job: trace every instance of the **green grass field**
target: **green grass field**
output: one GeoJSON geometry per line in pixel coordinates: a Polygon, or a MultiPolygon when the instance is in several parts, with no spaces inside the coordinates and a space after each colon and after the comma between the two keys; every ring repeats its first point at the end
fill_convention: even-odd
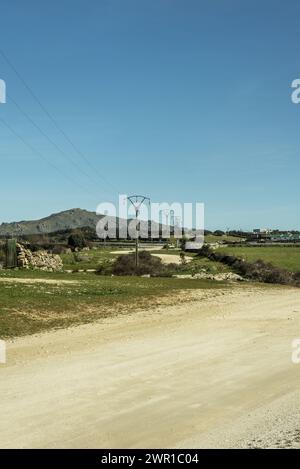
{"type": "Polygon", "coordinates": [[[84,269],[95,269],[104,262],[115,259],[117,256],[111,253],[112,247],[108,248],[101,248],[93,250],[69,253],[61,255],[64,267],[65,270],[84,269]]]}
{"type": "MultiPolygon", "coordinates": [[[[64,270],[78,270],[95,269],[105,262],[112,262],[119,256],[111,252],[111,247],[106,249],[100,248],[96,250],[84,251],[77,253],[62,254],[61,257],[63,261],[63,265],[64,270]]],[[[209,273],[216,273],[229,271],[227,267],[220,263],[210,261],[204,258],[196,258],[194,253],[186,253],[184,257],[188,258],[192,257],[193,261],[181,267],[182,273],[197,273],[204,269],[209,273]]],[[[180,250],[172,249],[164,249],[160,250],[149,251],[153,254],[179,255],[180,250]]],[[[181,272],[173,272],[177,274],[181,272]]],[[[122,250],[119,248],[118,252],[122,250]]],[[[126,249],[124,249],[125,253],[126,249]]]]}
{"type": "Polygon", "coordinates": [[[286,269],[292,272],[300,271],[300,247],[274,246],[249,247],[245,246],[229,246],[227,247],[221,247],[217,252],[225,252],[229,255],[232,255],[243,258],[250,262],[260,259],[266,262],[269,262],[276,266],[286,269]]]}
{"type": "Polygon", "coordinates": [[[205,243],[216,243],[221,241],[234,242],[238,243],[244,238],[240,238],[236,236],[232,236],[228,235],[217,236],[212,234],[207,234],[209,235],[205,235],[205,243]]]}
{"type": "MultiPolygon", "coordinates": [[[[203,280],[164,278],[120,277],[102,276],[92,273],[75,273],[57,272],[49,273],[31,270],[1,270],[0,275],[0,337],[5,338],[35,333],[50,329],[91,322],[111,315],[132,313],[162,304],[176,304],[187,299],[189,291],[196,289],[215,289],[228,287],[225,283],[203,280]]],[[[218,248],[222,252],[246,259],[251,262],[260,259],[291,271],[300,271],[300,247],[286,247],[282,246],[266,247],[249,247],[232,246],[218,248]]],[[[116,254],[111,253],[111,248],[100,249],[62,255],[65,270],[94,269],[103,263],[116,260],[116,254]]],[[[197,257],[193,254],[187,254],[193,257],[191,262],[181,265],[177,274],[193,274],[203,271],[210,273],[217,273],[229,271],[229,267],[202,257],[197,257]]],[[[176,254],[175,250],[161,250],[163,254],[176,254]]]]}
{"type": "Polygon", "coordinates": [[[54,328],[58,328],[90,322],[112,315],[132,313],[136,311],[164,304],[176,304],[187,297],[181,292],[199,289],[224,288],[224,284],[203,280],[196,280],[165,278],[117,277],[106,277],[93,274],[87,274],[75,273],[71,274],[61,273],[48,273],[37,271],[23,271],[1,271],[0,276],[0,338],[5,338],[35,333],[54,328]]]}
{"type": "Polygon", "coordinates": [[[192,261],[183,265],[178,273],[189,274],[195,274],[204,271],[210,274],[214,274],[227,272],[231,271],[229,267],[219,262],[212,261],[206,258],[200,257],[194,257],[192,261]]]}

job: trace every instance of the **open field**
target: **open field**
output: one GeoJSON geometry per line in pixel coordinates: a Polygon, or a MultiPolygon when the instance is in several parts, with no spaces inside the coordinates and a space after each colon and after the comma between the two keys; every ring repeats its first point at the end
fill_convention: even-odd
{"type": "MultiPolygon", "coordinates": [[[[63,261],[64,270],[79,270],[96,269],[101,265],[107,263],[111,263],[120,255],[130,253],[134,253],[134,249],[121,249],[113,250],[110,248],[99,248],[94,250],[68,253],[69,254],[62,254],[61,257],[63,261]]],[[[204,258],[197,258],[194,253],[185,253],[186,265],[182,267],[182,273],[196,273],[204,270],[210,273],[220,273],[230,271],[227,267],[220,263],[210,261],[204,258]]],[[[153,255],[160,258],[164,264],[172,263],[177,265],[181,265],[180,250],[172,249],[151,248],[145,249],[153,255]]],[[[140,253],[143,249],[141,246],[140,253]]]]}
{"type": "Polygon", "coordinates": [[[222,287],[213,281],[164,278],[114,277],[87,274],[45,273],[40,271],[1,271],[0,276],[0,338],[30,334],[53,328],[59,328],[93,321],[119,313],[123,314],[149,308],[161,304],[171,304],[187,300],[187,292],[199,289],[217,289],[222,287]]]}
{"type": "Polygon", "coordinates": [[[251,262],[255,261],[260,259],[266,262],[269,262],[276,266],[286,269],[292,272],[296,272],[300,271],[300,247],[274,246],[249,247],[245,246],[230,246],[226,247],[220,247],[219,250],[221,252],[225,252],[229,255],[232,255],[243,258],[251,262]]]}
{"type": "MultiPolygon", "coordinates": [[[[62,262],[63,260],[64,269],[68,270],[81,269],[95,269],[104,262],[115,259],[116,255],[111,252],[113,248],[104,248],[92,249],[88,251],[74,252],[63,254],[61,254],[62,262]]],[[[119,251],[123,253],[123,250],[119,251]]]]}
{"type": "MultiPolygon", "coordinates": [[[[174,279],[168,278],[114,277],[83,273],[47,273],[39,271],[0,271],[0,330],[1,338],[30,334],[54,328],[60,328],[90,322],[120,313],[124,314],[150,308],[162,304],[169,305],[188,300],[188,292],[200,289],[222,289],[223,284],[207,280],[174,279]]],[[[218,250],[253,261],[261,259],[292,271],[300,271],[300,248],[278,246],[272,247],[235,247],[229,246],[218,250]]],[[[113,261],[120,253],[126,253],[127,249],[114,252],[104,248],[63,255],[63,259],[67,266],[90,269],[102,262],[113,261]],[[69,264],[75,253],[82,256],[73,264],[69,264]]],[[[223,264],[190,254],[185,265],[181,265],[178,273],[193,274],[203,271],[214,274],[228,272],[229,268],[223,264]]],[[[166,264],[170,262],[180,264],[179,252],[162,250],[153,252],[153,255],[160,256],[166,264]]]]}
{"type": "Polygon", "coordinates": [[[217,236],[213,234],[207,234],[204,239],[205,243],[216,243],[221,241],[228,242],[234,242],[239,243],[244,238],[241,238],[237,236],[232,236],[224,234],[224,235],[217,236]]]}
{"type": "MultiPolygon", "coordinates": [[[[176,250],[167,250],[162,249],[158,250],[151,250],[149,251],[151,255],[160,258],[163,264],[174,264],[178,265],[182,264],[181,258],[180,255],[180,251],[176,250]]],[[[112,252],[112,254],[117,255],[133,253],[136,252],[133,250],[129,250],[125,251],[118,251],[112,252]]],[[[185,255],[185,260],[187,263],[192,261],[193,256],[189,255],[185,255]]]]}
{"type": "MultiPolygon", "coordinates": [[[[291,362],[291,342],[300,332],[300,289],[245,284],[226,289],[192,290],[195,296],[192,302],[152,308],[138,314],[110,315],[99,322],[17,339],[8,342],[7,365],[0,365],[1,378],[0,383],[0,448],[146,448],[257,447],[299,447],[300,419],[299,367],[291,362]]],[[[74,305],[79,298],[75,296],[74,305]]]]}
{"type": "MultiPolygon", "coordinates": [[[[61,256],[65,270],[84,269],[96,269],[102,264],[106,262],[115,260],[119,255],[131,253],[135,252],[134,248],[126,249],[127,248],[119,249],[112,249],[112,247],[106,248],[101,247],[101,248],[84,251],[62,254],[61,256]]],[[[179,263],[180,259],[179,250],[169,250],[153,247],[144,249],[142,245],[140,248],[140,252],[144,250],[148,251],[152,254],[166,260],[166,256],[171,256],[168,262],[179,263]]],[[[193,257],[187,253],[185,257],[188,258],[193,257]]]]}

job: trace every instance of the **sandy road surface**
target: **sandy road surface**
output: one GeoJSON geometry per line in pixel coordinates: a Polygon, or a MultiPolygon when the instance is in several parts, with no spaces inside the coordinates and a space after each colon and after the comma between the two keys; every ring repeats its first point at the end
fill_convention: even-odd
{"type": "MultiPolygon", "coordinates": [[[[161,259],[163,264],[171,264],[169,263],[177,264],[181,264],[182,262],[180,256],[177,254],[163,254],[159,253],[161,254],[152,254],[152,255],[160,258],[161,259]]],[[[187,256],[185,258],[185,262],[191,262],[192,258],[187,256]]]]}
{"type": "MultiPolygon", "coordinates": [[[[157,254],[152,254],[153,256],[158,257],[161,259],[163,264],[171,264],[169,263],[176,264],[181,264],[182,262],[179,253],[171,254],[159,253],[157,254]]],[[[118,255],[123,254],[134,253],[134,250],[126,250],[121,251],[112,251],[112,254],[114,254],[118,255]]],[[[192,259],[192,257],[186,256],[185,259],[186,262],[190,262],[192,259]]],[[[159,250],[157,249],[156,249],[154,250],[159,250]]]]}
{"type": "Polygon", "coordinates": [[[300,365],[291,364],[291,340],[300,336],[300,289],[258,287],[240,284],[230,292],[219,291],[199,292],[199,300],[176,307],[165,307],[154,311],[116,317],[97,323],[20,339],[8,344],[8,363],[0,366],[0,447],[84,448],[91,447],[139,447],[280,446],[300,446],[300,365]]]}

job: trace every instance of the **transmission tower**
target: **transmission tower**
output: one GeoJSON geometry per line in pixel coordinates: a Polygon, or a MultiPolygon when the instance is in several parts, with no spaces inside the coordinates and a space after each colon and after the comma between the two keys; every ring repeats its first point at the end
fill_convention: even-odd
{"type": "Polygon", "coordinates": [[[138,266],[139,262],[139,256],[138,251],[139,245],[138,241],[139,237],[138,232],[139,230],[137,222],[138,222],[138,217],[140,210],[141,207],[144,203],[146,200],[149,204],[151,199],[147,197],[142,195],[132,195],[127,197],[127,200],[131,203],[135,210],[136,224],[136,229],[135,250],[135,263],[136,267],[138,266]]]}
{"type": "MultiPolygon", "coordinates": [[[[163,209],[159,211],[162,213],[160,214],[164,214],[166,219],[166,224],[168,227],[169,223],[169,217],[171,210],[169,209],[163,209]]],[[[163,223],[163,218],[162,220],[162,225],[163,223]]]]}

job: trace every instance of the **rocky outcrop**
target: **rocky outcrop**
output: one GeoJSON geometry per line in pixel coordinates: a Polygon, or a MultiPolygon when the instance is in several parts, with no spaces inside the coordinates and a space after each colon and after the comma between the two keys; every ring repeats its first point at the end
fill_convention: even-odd
{"type": "Polygon", "coordinates": [[[17,242],[17,259],[18,267],[30,269],[29,268],[42,270],[47,271],[59,271],[62,269],[63,265],[62,261],[59,255],[50,254],[43,250],[33,252],[17,242]]]}

